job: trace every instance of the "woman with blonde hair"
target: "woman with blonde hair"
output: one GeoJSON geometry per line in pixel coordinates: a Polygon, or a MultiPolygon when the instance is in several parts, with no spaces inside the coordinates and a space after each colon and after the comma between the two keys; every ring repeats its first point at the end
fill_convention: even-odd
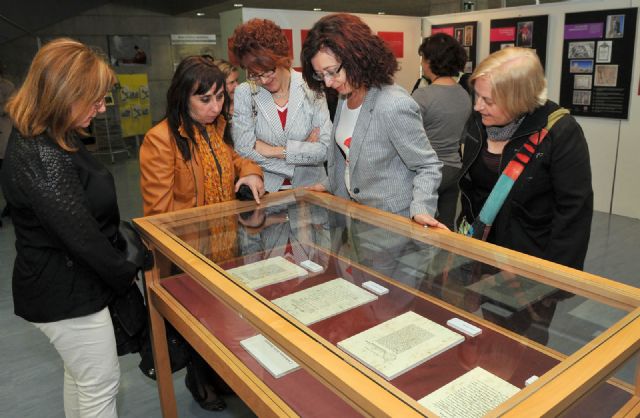
{"type": "Polygon", "coordinates": [[[234,108],[234,96],[235,90],[238,85],[239,72],[237,68],[229,62],[221,59],[219,59],[212,61],[222,72],[225,76],[225,80],[226,88],[229,98],[229,108],[228,113],[229,121],[231,121],[233,116],[234,108]]]}
{"type": "Polygon", "coordinates": [[[589,153],[583,131],[574,118],[556,104],[547,99],[547,86],[542,66],[534,50],[523,48],[506,48],[492,54],[479,64],[469,80],[476,96],[474,110],[467,123],[463,136],[465,143],[460,184],[462,195],[462,230],[501,246],[576,268],[582,268],[588,245],[593,207],[593,197],[589,153]]]}
{"type": "Polygon", "coordinates": [[[37,52],[24,82],[6,108],[14,127],[11,134],[0,179],[15,227],[17,252],[13,275],[13,296],[15,313],[33,324],[47,336],[62,358],[64,365],[64,408],[66,417],[117,417],[116,404],[120,373],[113,327],[107,305],[116,293],[124,293],[133,281],[136,269],[118,249],[119,214],[113,177],[105,167],[87,152],[80,139],[96,114],[105,111],[105,97],[116,81],[114,73],[98,53],[79,42],[65,38],[52,41],[37,52]]]}

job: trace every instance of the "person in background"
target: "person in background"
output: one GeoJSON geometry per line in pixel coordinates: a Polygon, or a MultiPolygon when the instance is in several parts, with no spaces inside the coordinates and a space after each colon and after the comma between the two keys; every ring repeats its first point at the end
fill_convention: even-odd
{"type": "Polygon", "coordinates": [[[80,140],[94,117],[105,110],[104,98],[116,82],[115,75],[107,63],[92,49],[71,39],[61,38],[47,43],[35,55],[23,84],[5,108],[14,126],[11,134],[0,179],[4,195],[9,205],[16,235],[16,256],[13,274],[13,299],[15,313],[33,324],[46,335],[61,357],[64,365],[64,409],[66,417],[117,417],[116,398],[119,386],[120,372],[113,325],[107,305],[116,294],[126,292],[133,282],[137,268],[117,249],[120,218],[113,176],[110,172],[88,152],[80,140]]]}
{"type": "Polygon", "coordinates": [[[578,269],[582,269],[588,245],[593,208],[593,196],[589,152],[583,131],[574,118],[567,113],[563,116],[558,105],[547,99],[547,86],[542,67],[534,49],[512,47],[495,52],[478,65],[470,80],[476,96],[473,112],[466,125],[464,134],[465,144],[461,170],[462,214],[463,227],[473,225],[500,175],[516,154],[526,150],[532,155],[524,160],[524,171],[519,175],[506,199],[500,208],[486,238],[488,242],[578,269]],[[537,134],[542,136],[553,114],[560,116],[539,145],[535,145],[537,134]]]}
{"type": "Polygon", "coordinates": [[[398,68],[398,63],[387,45],[358,17],[347,14],[332,14],[321,18],[309,32],[302,48],[301,56],[304,79],[314,91],[322,91],[323,87],[334,88],[340,94],[332,136],[333,142],[328,154],[328,180],[311,186],[311,190],[324,191],[393,213],[409,217],[421,224],[447,228],[434,218],[437,205],[437,191],[441,178],[441,164],[431,146],[423,127],[418,105],[405,90],[393,83],[393,77],[398,68]]]}
{"type": "Polygon", "coordinates": [[[214,64],[222,71],[226,78],[226,88],[229,98],[229,121],[231,122],[233,117],[234,109],[234,96],[235,90],[238,85],[239,72],[237,68],[227,61],[220,59],[214,60],[214,64]]]}
{"type": "Polygon", "coordinates": [[[432,83],[427,86],[418,89],[411,95],[419,105],[425,130],[431,144],[443,166],[441,183],[438,189],[438,219],[453,231],[459,195],[458,174],[461,164],[461,153],[460,146],[462,131],[471,112],[472,104],[468,93],[455,79],[464,66],[467,58],[464,48],[452,37],[443,33],[439,33],[424,39],[419,49],[423,73],[432,83]]]}
{"type": "Polygon", "coordinates": [[[289,45],[280,27],[270,20],[252,19],[236,28],[230,41],[229,54],[233,62],[248,70],[249,82],[241,84],[236,90],[234,122],[232,131],[236,149],[240,154],[259,163],[265,172],[265,189],[270,192],[318,183],[326,179],[326,172],[323,164],[327,157],[332,125],[330,119],[326,101],[321,91],[313,92],[307,87],[300,73],[292,69],[289,45]]]}
{"type": "MultiPolygon", "coordinates": [[[[5,110],[5,107],[9,99],[13,94],[15,90],[15,87],[12,82],[5,78],[4,71],[4,66],[2,62],[0,62],[0,167],[1,169],[9,136],[11,132],[12,126],[11,120],[5,110]]],[[[0,228],[2,225],[2,217],[8,216],[8,206],[5,206],[0,215],[0,228]]]]}
{"type": "MultiPolygon", "coordinates": [[[[177,67],[167,93],[166,118],[147,132],[140,150],[140,176],[144,212],[145,216],[233,200],[241,185],[249,186],[256,202],[260,204],[260,198],[264,193],[262,171],[256,163],[240,156],[234,151],[232,141],[225,133],[228,96],[225,87],[225,76],[211,60],[198,56],[192,56],[184,59],[177,67]]],[[[204,410],[218,411],[227,406],[217,392],[225,390],[221,379],[193,349],[191,362],[187,367],[185,382],[193,397],[204,410]]],[[[233,252],[237,241],[236,224],[227,222],[225,217],[219,224],[207,226],[216,230],[212,234],[218,241],[205,243],[210,249],[197,248],[204,253],[227,254],[233,252]]]]}

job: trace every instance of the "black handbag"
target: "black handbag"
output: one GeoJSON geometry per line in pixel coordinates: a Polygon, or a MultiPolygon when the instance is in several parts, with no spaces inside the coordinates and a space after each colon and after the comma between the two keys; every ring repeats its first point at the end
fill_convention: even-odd
{"type": "MultiPolygon", "coordinates": [[[[113,323],[118,355],[121,356],[126,354],[139,352],[143,342],[143,338],[147,334],[148,324],[147,312],[143,297],[137,285],[134,281],[124,294],[115,295],[109,305],[109,309],[113,323]]],[[[125,254],[126,259],[138,267],[138,271],[150,268],[153,262],[153,257],[142,241],[138,233],[130,222],[121,221],[116,242],[116,247],[125,254]]]]}

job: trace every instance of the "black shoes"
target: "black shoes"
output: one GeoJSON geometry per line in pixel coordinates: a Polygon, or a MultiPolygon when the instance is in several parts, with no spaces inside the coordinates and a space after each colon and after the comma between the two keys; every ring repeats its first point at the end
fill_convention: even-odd
{"type": "Polygon", "coordinates": [[[223,411],[226,407],[226,403],[217,393],[213,386],[205,384],[203,380],[198,378],[199,372],[202,370],[191,370],[192,368],[188,366],[187,369],[187,373],[185,377],[185,385],[192,395],[194,399],[200,406],[202,408],[209,411],[223,411]]]}

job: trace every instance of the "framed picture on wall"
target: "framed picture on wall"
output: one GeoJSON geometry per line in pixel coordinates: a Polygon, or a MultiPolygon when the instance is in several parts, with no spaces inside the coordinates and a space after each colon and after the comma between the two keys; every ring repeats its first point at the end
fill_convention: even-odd
{"type": "Polygon", "coordinates": [[[150,46],[149,36],[139,36],[135,35],[131,36],[112,35],[108,37],[109,56],[111,64],[115,66],[126,65],[148,65],[151,63],[149,54],[150,46]]]}

